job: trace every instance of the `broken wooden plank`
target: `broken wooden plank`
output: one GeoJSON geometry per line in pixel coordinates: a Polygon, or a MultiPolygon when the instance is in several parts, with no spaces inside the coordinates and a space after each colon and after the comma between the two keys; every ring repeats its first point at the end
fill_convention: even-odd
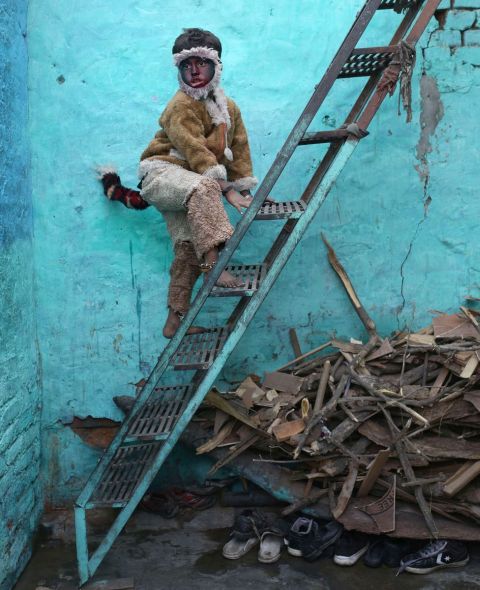
{"type": "Polygon", "coordinates": [[[358,473],[358,463],[351,461],[348,474],[343,484],[335,507],[332,511],[334,518],[337,519],[342,515],[346,508],[351,498],[357,477],[358,473]]]}
{"type": "Polygon", "coordinates": [[[235,405],[230,401],[226,400],[224,397],[212,389],[205,397],[205,402],[230,415],[254,429],[258,429],[257,425],[255,424],[247,414],[245,408],[241,407],[238,403],[235,405]]]}
{"type": "Polygon", "coordinates": [[[393,353],[394,349],[387,338],[381,340],[381,345],[375,350],[368,355],[365,360],[367,362],[371,362],[393,353]]]}
{"type": "Polygon", "coordinates": [[[302,377],[298,377],[285,373],[279,372],[266,373],[262,386],[266,389],[275,389],[276,391],[287,392],[295,395],[299,393],[302,387],[304,380],[302,377]]]}
{"type": "Polygon", "coordinates": [[[378,418],[376,419],[373,418],[364,422],[358,427],[358,432],[376,444],[382,447],[390,447],[393,443],[393,439],[389,430],[378,418]]]}
{"type": "Polygon", "coordinates": [[[450,459],[454,458],[461,459],[480,460],[480,442],[449,437],[431,436],[425,436],[416,440],[415,443],[419,452],[429,457],[443,459],[450,459]]]}
{"type": "Polygon", "coordinates": [[[324,234],[322,234],[322,238],[327,248],[329,262],[339,277],[352,303],[357,314],[364,325],[367,331],[372,337],[377,335],[375,323],[372,320],[363,306],[344,268],[338,259],[334,250],[327,240],[324,234]]]}
{"type": "Polygon", "coordinates": [[[373,461],[369,467],[366,475],[357,493],[357,497],[363,497],[368,495],[377,480],[391,453],[390,449],[381,449],[378,453],[373,461]]]}
{"type": "Polygon", "coordinates": [[[298,357],[302,356],[302,353],[300,345],[297,334],[295,328],[290,328],[289,331],[289,336],[293,351],[296,357],[298,357]]]}
{"type": "Polygon", "coordinates": [[[447,379],[449,372],[448,368],[442,367],[434,382],[434,383],[430,390],[430,397],[433,398],[438,394],[447,379]]]}
{"type": "Polygon", "coordinates": [[[231,420],[225,424],[216,435],[196,449],[196,454],[198,455],[210,452],[223,442],[231,433],[236,424],[235,420],[231,420]]]}
{"type": "Polygon", "coordinates": [[[469,319],[459,314],[453,314],[451,315],[445,314],[434,317],[432,321],[435,339],[451,340],[455,340],[459,339],[464,340],[480,340],[480,331],[471,323],[469,319]]]}
{"type": "Polygon", "coordinates": [[[443,491],[447,496],[452,497],[456,494],[477,477],[480,473],[480,460],[473,463],[471,462],[466,463],[454,474],[446,481],[443,487],[443,491]]]}
{"type": "Polygon", "coordinates": [[[336,339],[332,339],[331,343],[332,347],[336,348],[341,351],[345,353],[355,354],[359,353],[363,346],[362,342],[351,342],[343,341],[336,339]]]}
{"type": "Polygon", "coordinates": [[[279,424],[272,429],[274,435],[278,442],[283,442],[289,439],[293,436],[299,434],[303,432],[305,428],[305,423],[302,418],[290,421],[279,424]]]}
{"type": "Polygon", "coordinates": [[[409,345],[426,346],[433,346],[435,343],[435,338],[433,335],[413,333],[414,334],[410,334],[406,337],[406,341],[409,345]]]}
{"type": "Polygon", "coordinates": [[[469,379],[477,369],[479,362],[478,358],[477,353],[473,353],[468,360],[464,368],[460,374],[460,378],[469,379]]]}
{"type": "Polygon", "coordinates": [[[253,404],[259,401],[265,396],[265,392],[256,384],[250,376],[241,383],[235,392],[236,395],[242,400],[243,404],[246,408],[251,408],[253,404]]]}
{"type": "Polygon", "coordinates": [[[207,474],[210,476],[217,472],[218,470],[226,465],[256,443],[260,437],[257,433],[246,440],[235,448],[229,451],[228,455],[225,456],[211,467],[207,474]]]}
{"type": "Polygon", "coordinates": [[[464,306],[460,306],[460,309],[465,316],[469,319],[476,328],[479,328],[479,324],[477,320],[473,314],[469,309],[464,306]]]}

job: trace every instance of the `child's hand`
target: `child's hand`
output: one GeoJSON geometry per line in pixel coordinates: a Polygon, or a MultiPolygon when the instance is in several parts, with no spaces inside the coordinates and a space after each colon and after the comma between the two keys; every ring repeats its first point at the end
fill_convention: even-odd
{"type": "Polygon", "coordinates": [[[242,208],[248,208],[252,201],[252,196],[243,196],[238,192],[231,188],[225,195],[226,200],[242,215],[242,208]]]}

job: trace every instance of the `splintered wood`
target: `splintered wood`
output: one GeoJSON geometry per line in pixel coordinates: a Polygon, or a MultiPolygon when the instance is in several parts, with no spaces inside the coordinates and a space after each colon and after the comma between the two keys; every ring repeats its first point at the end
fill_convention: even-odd
{"type": "Polygon", "coordinates": [[[249,447],[264,461],[291,461],[292,481],[305,480],[305,507],[311,497],[332,503],[333,515],[349,528],[387,534],[399,523],[401,531],[408,525],[400,519],[416,508],[419,517],[408,524],[412,536],[437,535],[436,518],[450,519],[460,537],[462,522],[480,524],[480,366],[480,331],[463,313],[436,316],[433,324],[415,334],[397,333],[387,340],[374,336],[367,342],[332,340],[327,347],[318,346],[312,354],[305,353],[277,371],[266,374],[263,382],[249,376],[233,391],[224,396],[212,391],[206,399],[212,427],[211,436],[197,449],[200,454],[219,446],[231,446],[224,465],[249,447]],[[399,502],[410,504],[409,512],[395,511],[399,502]]]}
{"type": "Polygon", "coordinates": [[[290,513],[309,504],[324,503],[346,528],[372,533],[405,534],[413,538],[443,537],[452,538],[472,538],[472,528],[480,524],[480,334],[477,311],[463,307],[458,314],[436,314],[431,324],[415,333],[399,332],[388,338],[380,338],[336,254],[327,242],[329,258],[369,335],[368,341],[334,339],[302,354],[298,345],[294,345],[295,359],[266,375],[262,383],[256,376],[248,376],[235,391],[222,395],[212,391],[207,397],[203,417],[211,426],[210,432],[197,451],[202,453],[221,445],[232,447],[222,465],[234,459],[248,447],[260,461],[290,465],[292,482],[305,481],[304,497],[290,508],[290,513]]]}

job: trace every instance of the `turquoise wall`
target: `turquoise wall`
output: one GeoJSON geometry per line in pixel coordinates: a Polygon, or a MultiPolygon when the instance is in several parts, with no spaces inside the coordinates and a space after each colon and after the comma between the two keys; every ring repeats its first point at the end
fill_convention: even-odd
{"type": "MultiPolygon", "coordinates": [[[[256,175],[262,178],[350,26],[363,0],[240,1],[220,3],[215,0],[155,1],[118,0],[114,6],[89,0],[31,0],[29,15],[30,47],[30,97],[36,270],[38,278],[38,327],[43,366],[45,467],[48,499],[58,504],[75,496],[98,455],[67,427],[73,416],[122,418],[110,400],[113,395],[133,393],[133,383],[148,374],[165,343],[161,335],[172,252],[163,221],[156,211],[136,212],[105,200],[92,171],[95,163],[116,163],[126,184],[136,185],[137,158],[157,129],[157,118],[177,86],[170,50],[174,37],[186,26],[202,26],[217,32],[224,45],[224,88],[240,104],[250,135],[256,175]]],[[[413,85],[414,121],[408,126],[397,114],[397,97],[385,103],[364,140],[229,362],[223,376],[226,381],[275,367],[291,357],[287,328],[296,327],[304,350],[332,336],[363,338],[367,337],[328,263],[319,232],[326,232],[381,332],[387,334],[400,327],[416,328],[429,320],[429,309],[455,310],[467,294],[479,295],[480,269],[474,256],[479,244],[477,225],[480,207],[477,197],[478,136],[477,105],[480,98],[480,42],[475,24],[480,1],[456,0],[457,9],[444,12],[441,26],[435,21],[421,41],[413,85]]],[[[325,148],[302,147],[273,194],[278,200],[298,197],[325,148]]],[[[341,79],[311,129],[340,125],[363,82],[341,79]]],[[[281,226],[274,223],[255,223],[234,259],[245,262],[258,261],[281,226]]],[[[378,15],[362,45],[385,45],[399,16],[389,11],[378,15]]],[[[232,306],[232,300],[214,300],[209,306],[201,323],[215,326],[232,306]]],[[[453,8],[450,0],[442,8],[453,8]]]]}
{"type": "Polygon", "coordinates": [[[42,496],[39,478],[40,466],[40,393],[37,370],[32,233],[32,206],[29,168],[30,160],[27,126],[28,115],[27,100],[27,49],[26,45],[27,1],[8,0],[0,5],[0,590],[9,590],[31,555],[32,539],[42,507],[42,496]]]}

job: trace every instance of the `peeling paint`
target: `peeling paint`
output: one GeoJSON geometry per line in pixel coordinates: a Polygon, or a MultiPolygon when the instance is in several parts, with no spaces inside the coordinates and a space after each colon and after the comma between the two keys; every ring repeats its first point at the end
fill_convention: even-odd
{"type": "Polygon", "coordinates": [[[422,182],[426,182],[429,176],[428,155],[432,150],[431,138],[435,133],[438,125],[444,116],[444,109],[439,90],[435,78],[424,73],[420,79],[421,112],[420,115],[420,137],[416,147],[416,157],[420,161],[420,165],[416,167],[422,182]]]}

